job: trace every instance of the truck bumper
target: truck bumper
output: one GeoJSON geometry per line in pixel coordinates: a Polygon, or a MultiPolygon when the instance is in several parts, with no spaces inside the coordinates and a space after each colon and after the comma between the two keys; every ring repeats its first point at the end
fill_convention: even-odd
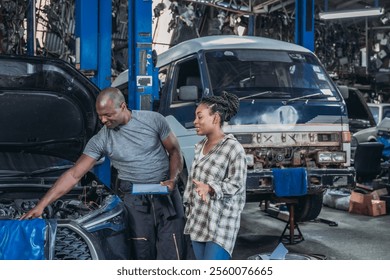
{"type": "MultiPolygon", "coordinates": [[[[341,187],[352,188],[355,183],[355,171],[353,167],[343,169],[307,169],[308,181],[307,194],[314,194],[322,192],[328,188],[334,188],[341,187]]],[[[274,195],[273,178],[272,169],[264,169],[260,171],[248,170],[247,177],[247,197],[253,196],[257,198],[260,194],[262,197],[267,196],[271,197],[274,195]]]]}

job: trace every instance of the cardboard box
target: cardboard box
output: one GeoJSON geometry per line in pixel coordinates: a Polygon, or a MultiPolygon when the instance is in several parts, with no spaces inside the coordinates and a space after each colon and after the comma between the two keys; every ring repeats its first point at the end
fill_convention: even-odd
{"type": "Polygon", "coordinates": [[[369,210],[369,215],[372,216],[386,215],[386,202],[381,200],[372,200],[371,202],[371,206],[369,210]]]}
{"type": "Polygon", "coordinates": [[[349,208],[349,212],[352,213],[364,215],[375,216],[386,214],[386,205],[385,201],[380,201],[380,196],[387,194],[387,188],[382,188],[384,189],[380,189],[370,192],[366,192],[362,190],[355,190],[351,192],[349,208]]]}
{"type": "Polygon", "coordinates": [[[362,193],[357,191],[352,191],[351,193],[349,207],[349,213],[352,213],[364,215],[368,215],[371,199],[372,201],[372,196],[369,194],[362,193]]]}

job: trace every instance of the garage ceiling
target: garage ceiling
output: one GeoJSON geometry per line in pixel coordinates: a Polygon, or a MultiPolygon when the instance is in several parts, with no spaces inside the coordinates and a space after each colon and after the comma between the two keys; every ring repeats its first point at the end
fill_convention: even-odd
{"type": "MultiPolygon", "coordinates": [[[[219,8],[224,7],[226,10],[240,12],[244,13],[250,11],[256,14],[269,13],[279,10],[283,10],[289,13],[295,9],[295,0],[211,0],[207,1],[203,0],[186,0],[182,1],[176,1],[178,2],[199,3],[219,8]]],[[[376,2],[379,7],[390,7],[390,1],[381,0],[383,1],[373,0],[369,1],[349,0],[348,1],[342,0],[314,0],[318,12],[325,11],[326,9],[329,11],[355,9],[361,9],[367,7],[376,7],[376,2]]]]}
{"type": "MultiPolygon", "coordinates": [[[[390,0],[369,0],[365,1],[351,0],[313,0],[315,4],[315,51],[329,71],[337,73],[342,77],[354,81],[363,78],[365,83],[371,84],[371,77],[380,71],[390,71],[390,0]],[[375,17],[370,19],[367,26],[364,18],[324,21],[318,20],[318,13],[328,11],[360,9],[377,6],[385,8],[386,14],[380,18],[375,17]]],[[[160,5],[162,16],[156,16],[156,10],[152,19],[153,25],[153,47],[158,52],[181,42],[195,37],[222,34],[239,34],[238,30],[246,29],[249,25],[249,17],[243,15],[256,13],[254,35],[277,39],[294,43],[295,27],[295,0],[153,0],[153,5],[160,5]]],[[[75,24],[75,0],[36,0],[37,6],[37,55],[61,58],[74,64],[75,46],[75,38],[74,34],[75,24]]],[[[23,54],[26,50],[25,36],[19,36],[26,33],[25,17],[28,1],[22,1],[0,0],[0,53],[13,54],[23,54]]],[[[113,76],[127,69],[128,56],[127,4],[134,0],[112,0],[113,10],[113,76]]]]}

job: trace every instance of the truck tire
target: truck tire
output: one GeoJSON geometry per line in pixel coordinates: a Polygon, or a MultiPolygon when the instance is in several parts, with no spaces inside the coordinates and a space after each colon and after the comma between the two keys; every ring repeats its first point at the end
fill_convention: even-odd
{"type": "Polygon", "coordinates": [[[296,222],[303,222],[310,221],[316,219],[319,215],[321,211],[323,203],[323,193],[318,193],[314,194],[310,194],[300,198],[298,203],[295,207],[294,214],[295,212],[294,218],[296,222]]]}

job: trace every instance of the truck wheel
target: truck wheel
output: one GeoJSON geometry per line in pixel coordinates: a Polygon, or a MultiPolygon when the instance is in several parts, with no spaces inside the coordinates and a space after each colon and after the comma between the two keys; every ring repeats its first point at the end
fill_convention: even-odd
{"type": "Polygon", "coordinates": [[[295,206],[295,212],[294,210],[295,215],[294,217],[296,222],[304,222],[313,220],[318,217],[321,211],[323,203],[323,193],[318,193],[320,194],[313,194],[307,195],[299,199],[298,205],[295,206]]]}

